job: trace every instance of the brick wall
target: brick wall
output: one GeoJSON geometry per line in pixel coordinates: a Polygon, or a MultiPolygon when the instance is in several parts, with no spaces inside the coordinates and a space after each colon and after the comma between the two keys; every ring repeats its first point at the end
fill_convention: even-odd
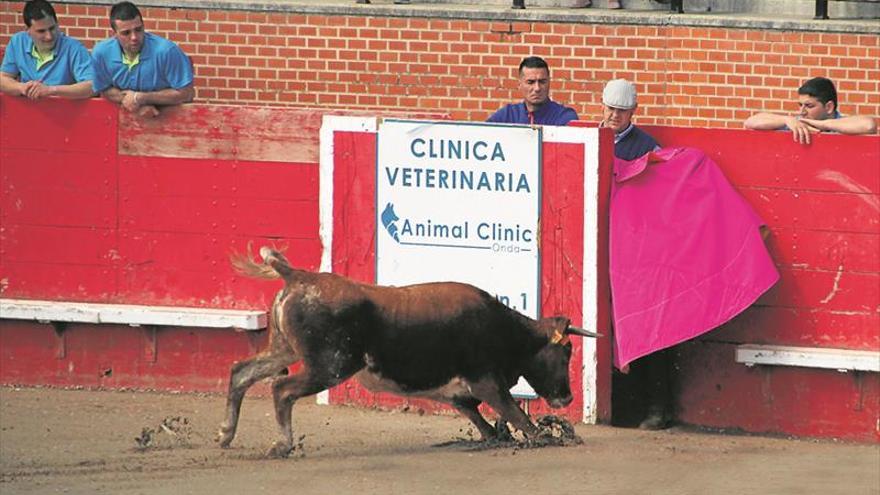
{"type": "MultiPolygon", "coordinates": [[[[481,120],[503,103],[517,99],[515,69],[522,57],[533,54],[547,58],[553,69],[553,98],[574,106],[583,119],[597,119],[602,85],[610,78],[623,77],[636,81],[641,92],[638,123],[698,127],[741,127],[741,122],[756,110],[794,111],[795,88],[808,77],[825,75],[838,84],[842,113],[880,116],[880,35],[870,34],[674,26],[599,24],[576,22],[496,22],[438,18],[250,12],[149,7],[143,9],[147,29],[178,42],[192,58],[196,67],[197,99],[201,102],[284,105],[373,110],[412,110],[448,113],[454,119],[481,120]]],[[[89,48],[110,34],[105,5],[55,4],[64,32],[83,41],[89,48]]],[[[21,2],[1,2],[0,7],[0,45],[5,46],[11,34],[21,29],[21,2]]]]}

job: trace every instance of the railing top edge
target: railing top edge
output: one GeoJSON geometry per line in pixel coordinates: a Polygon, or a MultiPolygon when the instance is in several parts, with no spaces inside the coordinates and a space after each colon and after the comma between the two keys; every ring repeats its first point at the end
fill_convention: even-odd
{"type": "MultiPolygon", "coordinates": [[[[354,0],[256,0],[252,1],[230,0],[139,0],[139,6],[179,9],[244,11],[267,13],[296,13],[310,15],[332,15],[448,19],[460,19],[478,21],[577,23],[594,24],[697,27],[784,31],[802,31],[880,35],[880,23],[875,19],[840,19],[818,20],[804,16],[788,16],[733,13],[695,13],[673,14],[662,10],[644,11],[567,8],[530,8],[517,11],[505,5],[476,5],[420,4],[396,5],[389,3],[357,4],[354,0]]],[[[112,5],[112,0],[59,0],[54,3],[97,5],[112,5]]]]}

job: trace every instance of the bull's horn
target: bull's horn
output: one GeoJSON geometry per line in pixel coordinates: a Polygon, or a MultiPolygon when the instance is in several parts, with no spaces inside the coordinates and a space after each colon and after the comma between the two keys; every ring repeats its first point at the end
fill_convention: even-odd
{"type": "Polygon", "coordinates": [[[597,338],[603,336],[602,334],[586,330],[582,328],[571,326],[569,325],[565,331],[566,334],[570,334],[579,335],[583,337],[597,338]]]}

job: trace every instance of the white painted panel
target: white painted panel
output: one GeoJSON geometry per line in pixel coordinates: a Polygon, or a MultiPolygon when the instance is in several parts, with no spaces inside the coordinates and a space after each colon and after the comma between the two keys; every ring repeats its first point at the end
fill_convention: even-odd
{"type": "MultiPolygon", "coordinates": [[[[604,334],[604,338],[611,338],[607,329],[596,328],[598,320],[598,260],[597,256],[598,236],[598,215],[597,211],[599,198],[598,194],[599,172],[599,128],[564,128],[568,130],[577,130],[577,136],[584,145],[584,194],[583,217],[584,224],[582,297],[583,305],[583,321],[582,326],[586,329],[604,334]]],[[[597,421],[597,412],[596,408],[598,376],[597,347],[597,339],[583,338],[582,384],[583,404],[583,422],[593,424],[597,421]]]]}

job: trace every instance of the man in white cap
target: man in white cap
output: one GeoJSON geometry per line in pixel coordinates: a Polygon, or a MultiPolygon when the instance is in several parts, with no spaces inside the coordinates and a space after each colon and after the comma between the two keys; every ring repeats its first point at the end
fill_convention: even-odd
{"type": "Polygon", "coordinates": [[[608,82],[604,88],[602,101],[603,105],[603,119],[600,126],[611,128],[615,134],[615,156],[620,159],[629,161],[634,160],[660,147],[654,138],[632,124],[632,118],[637,108],[637,95],[635,87],[632,83],[624,79],[616,79],[608,82]]]}
{"type": "MultiPolygon", "coordinates": [[[[664,349],[640,358],[629,365],[627,374],[615,372],[612,378],[613,394],[618,397],[617,402],[622,410],[620,417],[624,419],[621,424],[627,424],[634,419],[641,429],[655,430],[667,428],[672,420],[671,383],[671,349],[664,349]]],[[[632,118],[637,108],[637,94],[634,84],[624,79],[617,79],[607,82],[603,92],[603,119],[600,125],[614,130],[615,158],[631,161],[660,148],[656,140],[648,134],[632,124],[632,118]]]]}

